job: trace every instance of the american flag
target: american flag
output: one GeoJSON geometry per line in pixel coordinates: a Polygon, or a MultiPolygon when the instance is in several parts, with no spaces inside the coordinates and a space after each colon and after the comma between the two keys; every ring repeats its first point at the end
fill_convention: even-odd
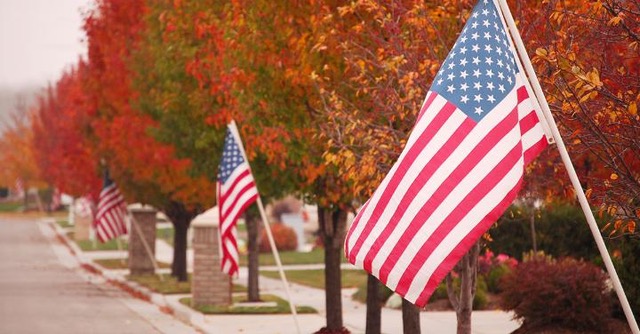
{"type": "Polygon", "coordinates": [[[117,186],[109,176],[108,170],[105,170],[104,177],[104,185],[99,197],[95,222],[96,233],[100,242],[104,242],[127,233],[127,227],[125,218],[127,214],[126,204],[123,197],[117,187],[117,186]]]}
{"type": "Polygon", "coordinates": [[[390,288],[420,307],[424,306],[437,286],[458,261],[514,200],[521,185],[525,167],[548,143],[524,82],[525,78],[516,65],[513,48],[493,1],[484,0],[477,4],[463,30],[434,80],[406,146],[397,161],[368,202],[361,208],[349,230],[345,242],[345,254],[349,261],[371,273],[390,288]]]}
{"type": "Polygon", "coordinates": [[[18,177],[15,182],[15,187],[16,197],[24,197],[25,195],[24,184],[22,180],[22,178],[18,177]]]}
{"type": "Polygon", "coordinates": [[[61,202],[61,198],[62,194],[60,192],[58,188],[54,188],[50,205],[50,210],[53,211],[59,209],[62,204],[61,202]]]}
{"type": "Polygon", "coordinates": [[[233,121],[228,126],[224,142],[224,148],[218,171],[217,194],[220,219],[221,257],[221,268],[223,272],[233,276],[238,272],[238,254],[236,224],[238,217],[258,198],[258,193],[248,162],[245,157],[238,131],[233,121]]]}

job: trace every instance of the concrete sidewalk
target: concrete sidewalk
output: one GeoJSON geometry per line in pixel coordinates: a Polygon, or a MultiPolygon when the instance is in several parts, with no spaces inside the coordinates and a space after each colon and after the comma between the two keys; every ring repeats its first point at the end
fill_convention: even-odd
{"type": "MultiPolygon", "coordinates": [[[[97,267],[107,279],[116,280],[149,297],[150,301],[161,307],[167,307],[173,310],[174,316],[204,333],[256,333],[277,334],[296,333],[296,323],[291,315],[204,315],[180,303],[179,299],[189,295],[163,295],[151,292],[147,289],[125,279],[128,270],[107,270],[93,263],[93,259],[126,257],[126,252],[111,251],[107,252],[82,252],[74,243],[68,241],[80,262],[97,267]]],[[[302,333],[313,333],[326,325],[325,291],[296,284],[288,283],[294,304],[310,306],[318,310],[318,314],[298,315],[298,323],[302,333]]],[[[500,334],[509,333],[521,326],[518,322],[511,319],[511,314],[500,311],[474,311],[472,317],[473,334],[500,334]]],[[[366,306],[350,298],[356,289],[343,289],[342,296],[343,317],[344,325],[353,333],[365,333],[366,306]]],[[[456,317],[454,312],[421,312],[421,328],[423,333],[456,333],[456,317]]],[[[402,333],[402,312],[398,310],[382,308],[382,333],[402,333]]],[[[260,276],[260,289],[262,294],[272,294],[287,299],[282,281],[260,276]]],[[[162,240],[156,240],[156,257],[158,261],[172,263],[173,248],[162,240]]],[[[239,277],[233,280],[235,284],[246,285],[247,279],[247,269],[241,267],[239,277]]],[[[285,266],[285,269],[322,269],[324,265],[310,265],[308,266],[285,266]]],[[[189,271],[192,267],[193,252],[189,249],[187,258],[189,271]]],[[[57,224],[52,224],[61,237],[67,238],[57,224]]],[[[350,264],[345,264],[344,269],[352,268],[350,264]]],[[[273,270],[277,268],[260,268],[273,270]]]]}

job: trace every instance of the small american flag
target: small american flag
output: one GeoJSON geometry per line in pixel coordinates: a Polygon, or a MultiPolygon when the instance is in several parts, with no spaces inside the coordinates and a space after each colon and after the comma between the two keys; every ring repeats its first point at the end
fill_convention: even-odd
{"type": "Polygon", "coordinates": [[[221,257],[221,268],[223,272],[233,276],[238,272],[238,254],[236,224],[238,217],[258,198],[258,192],[248,162],[245,157],[238,131],[233,121],[228,126],[224,142],[224,148],[218,171],[217,194],[220,219],[221,257]]]}
{"type": "Polygon", "coordinates": [[[15,189],[16,197],[24,197],[25,195],[24,184],[22,178],[18,177],[15,182],[15,189]]]}
{"type": "Polygon", "coordinates": [[[126,204],[123,197],[114,182],[110,179],[108,170],[105,170],[104,177],[104,185],[99,197],[95,222],[96,233],[100,242],[104,242],[127,233],[127,227],[125,218],[127,214],[126,204]]]}
{"type": "Polygon", "coordinates": [[[437,75],[424,103],[415,126],[401,155],[372,197],[360,210],[348,232],[345,244],[345,254],[350,262],[363,268],[406,299],[422,308],[441,281],[457,262],[514,200],[521,185],[525,167],[548,143],[524,83],[526,79],[519,71],[515,59],[513,48],[493,1],[484,0],[477,4],[463,30],[437,75]]]}

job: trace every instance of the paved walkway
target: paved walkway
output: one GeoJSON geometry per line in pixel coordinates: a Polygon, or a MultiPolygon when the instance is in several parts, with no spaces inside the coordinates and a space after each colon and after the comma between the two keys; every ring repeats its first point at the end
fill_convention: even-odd
{"type": "Polygon", "coordinates": [[[33,219],[2,218],[0,221],[0,333],[95,333],[99,334],[124,333],[196,333],[195,329],[160,311],[156,305],[131,297],[122,290],[107,283],[103,277],[81,269],[78,262],[60,242],[50,225],[37,222],[33,219]]]}
{"type": "MultiPolygon", "coordinates": [[[[205,315],[177,302],[186,295],[158,295],[133,284],[132,286],[151,296],[152,303],[172,308],[175,316],[205,333],[249,333],[282,334],[296,333],[296,323],[291,315],[205,315]]],[[[290,290],[294,304],[314,307],[319,314],[298,315],[298,322],[302,333],[313,333],[326,325],[326,314],[324,290],[304,286],[290,283],[290,290]]],[[[472,317],[473,334],[499,334],[510,333],[519,327],[519,323],[511,319],[511,315],[501,311],[474,311],[472,317]]],[[[353,333],[365,333],[366,306],[351,299],[354,289],[344,289],[342,294],[343,318],[346,327],[353,333]]],[[[454,312],[421,312],[421,333],[436,333],[441,334],[456,333],[456,318],[454,312]]],[[[402,316],[400,310],[382,308],[382,333],[402,333],[402,316]]],[[[286,293],[281,281],[260,276],[260,289],[262,294],[274,294],[286,299],[286,293]]],[[[80,261],[90,262],[94,259],[103,258],[126,257],[126,252],[82,252],[76,248],[80,261]]],[[[173,248],[162,240],[156,240],[156,257],[158,261],[172,263],[173,248]]],[[[128,270],[104,270],[103,275],[108,278],[123,281],[128,270]]],[[[239,276],[233,283],[244,285],[247,281],[247,268],[241,268],[239,276]]],[[[303,266],[284,266],[288,269],[322,269],[324,265],[305,265],[303,266]]],[[[190,271],[194,253],[189,249],[187,258],[190,271]]],[[[261,270],[276,270],[276,267],[261,267],[261,270]]],[[[345,263],[344,268],[348,269],[352,266],[345,263]]]]}

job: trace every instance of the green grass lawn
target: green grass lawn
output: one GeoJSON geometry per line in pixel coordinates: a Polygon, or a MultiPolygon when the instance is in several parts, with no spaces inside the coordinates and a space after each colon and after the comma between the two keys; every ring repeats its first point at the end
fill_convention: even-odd
{"type": "MultiPolygon", "coordinates": [[[[325,285],[324,269],[318,270],[286,270],[285,273],[287,280],[294,283],[300,284],[319,289],[324,289],[325,285]]],[[[341,270],[342,280],[342,288],[354,288],[366,283],[367,275],[365,271],[361,270],[341,270]]],[[[260,275],[271,278],[280,279],[279,273],[276,271],[260,271],[260,275]]]]}
{"type": "MultiPolygon", "coordinates": [[[[124,258],[122,259],[102,259],[92,260],[96,263],[107,269],[128,269],[128,259],[124,258]]],[[[157,262],[159,268],[170,268],[171,264],[164,262],[157,262]]]]}
{"type": "MultiPolygon", "coordinates": [[[[131,275],[127,276],[127,280],[133,281],[155,292],[163,294],[186,294],[191,293],[191,287],[192,275],[189,273],[187,282],[178,282],[175,278],[168,274],[164,274],[160,275],[131,275]],[[161,275],[162,279],[159,279],[161,275]]],[[[234,284],[232,287],[232,292],[245,292],[248,290],[243,286],[234,284]]]]}
{"type": "MultiPolygon", "coordinates": [[[[112,239],[105,243],[100,243],[99,241],[83,240],[77,240],[75,241],[79,248],[83,251],[94,251],[115,250],[128,250],[128,243],[121,240],[121,248],[118,247],[118,243],[116,239],[112,239]]],[[[74,239],[74,232],[68,232],[67,234],[70,239],[74,239]]]]}
{"type": "Polygon", "coordinates": [[[22,208],[23,202],[21,201],[17,201],[13,202],[0,202],[0,212],[16,212],[21,206],[22,208]]]}
{"type": "Polygon", "coordinates": [[[62,228],[69,228],[73,226],[71,225],[70,225],[68,220],[66,219],[60,219],[55,222],[62,228]]]}
{"type": "MultiPolygon", "coordinates": [[[[285,300],[274,295],[264,294],[261,295],[261,299],[266,302],[276,302],[276,306],[235,306],[207,305],[194,308],[197,310],[205,314],[287,314],[291,313],[289,303],[285,300]]],[[[308,306],[296,306],[296,312],[302,314],[317,313],[317,310],[308,306]]],[[[185,305],[191,307],[191,298],[183,298],[179,301],[185,305]]],[[[233,302],[236,303],[242,302],[245,298],[244,296],[233,296],[233,302]]]]}
{"type": "MultiPolygon", "coordinates": [[[[317,248],[309,252],[298,252],[294,251],[278,252],[283,265],[313,264],[324,264],[324,249],[317,248]]],[[[261,253],[259,256],[259,264],[263,266],[275,266],[276,264],[275,259],[271,253],[261,253]]],[[[240,266],[247,266],[248,259],[247,255],[240,255],[240,266]]],[[[343,256],[342,263],[346,262],[346,260],[343,256]]]]}
{"type": "Polygon", "coordinates": [[[174,230],[173,226],[168,228],[160,228],[156,229],[156,238],[164,240],[170,245],[173,246],[174,242],[174,230]]]}

